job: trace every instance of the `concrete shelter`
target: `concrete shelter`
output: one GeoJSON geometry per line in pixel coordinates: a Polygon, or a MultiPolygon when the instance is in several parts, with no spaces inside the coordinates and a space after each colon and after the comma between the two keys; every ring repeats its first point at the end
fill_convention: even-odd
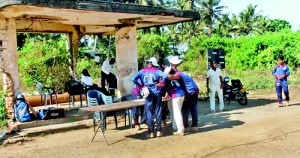
{"type": "Polygon", "coordinates": [[[75,76],[76,65],[78,54],[79,40],[83,35],[92,34],[105,34],[116,35],[116,60],[118,68],[118,89],[123,93],[130,93],[132,85],[131,78],[138,72],[137,51],[137,44],[136,33],[137,29],[159,26],[197,20],[200,18],[199,13],[191,11],[173,10],[158,7],[137,5],[96,0],[0,0],[0,53],[1,63],[0,67],[3,73],[3,89],[8,90],[8,94],[6,98],[6,107],[10,115],[13,111],[14,95],[20,91],[20,85],[18,69],[17,38],[16,34],[24,32],[39,33],[65,33],[69,34],[70,46],[70,51],[72,58],[72,75],[75,76]]]}

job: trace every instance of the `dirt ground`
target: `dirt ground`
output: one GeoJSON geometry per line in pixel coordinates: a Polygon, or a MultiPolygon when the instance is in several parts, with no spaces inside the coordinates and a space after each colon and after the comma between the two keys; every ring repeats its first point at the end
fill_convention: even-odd
{"type": "Polygon", "coordinates": [[[123,123],[119,124],[120,128],[114,129],[113,125],[109,126],[106,135],[111,146],[107,146],[100,133],[96,136],[95,142],[90,142],[94,132],[92,128],[72,131],[37,137],[31,142],[26,142],[22,144],[9,145],[0,147],[0,158],[29,157],[57,157],[61,158],[68,157],[76,158],[121,157],[231,157],[268,157],[276,158],[279,157],[300,157],[300,101],[298,88],[291,90],[292,106],[281,108],[278,107],[274,90],[250,93],[248,106],[241,106],[236,103],[231,103],[229,106],[225,105],[226,111],[219,113],[209,114],[209,102],[199,102],[199,132],[189,134],[185,136],[174,136],[169,134],[166,129],[163,130],[166,135],[160,138],[148,139],[145,136],[146,130],[139,131],[123,127],[123,123]]]}

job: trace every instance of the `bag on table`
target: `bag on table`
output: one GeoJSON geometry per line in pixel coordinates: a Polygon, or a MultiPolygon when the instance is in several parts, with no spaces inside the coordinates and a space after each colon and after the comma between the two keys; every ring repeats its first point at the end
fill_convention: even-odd
{"type": "Polygon", "coordinates": [[[40,119],[43,120],[52,119],[65,117],[64,109],[62,108],[56,108],[51,107],[44,109],[40,109],[38,114],[40,119]]]}

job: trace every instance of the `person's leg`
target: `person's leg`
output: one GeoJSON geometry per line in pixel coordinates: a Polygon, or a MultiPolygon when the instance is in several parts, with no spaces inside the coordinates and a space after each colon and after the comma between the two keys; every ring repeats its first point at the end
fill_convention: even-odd
{"type": "Polygon", "coordinates": [[[161,128],[162,112],[162,96],[159,94],[155,94],[156,100],[156,105],[155,110],[156,118],[157,128],[157,132],[161,132],[161,128]]]}
{"type": "Polygon", "coordinates": [[[288,86],[287,82],[285,83],[283,83],[282,86],[285,97],[285,101],[289,102],[290,98],[289,97],[289,93],[288,86]]]}
{"type": "Polygon", "coordinates": [[[105,88],[106,75],[102,70],[101,72],[101,87],[104,88],[105,88]]]}
{"type": "Polygon", "coordinates": [[[276,89],[278,100],[278,102],[281,106],[282,102],[282,87],[280,83],[276,83],[276,89]]]}
{"type": "Polygon", "coordinates": [[[148,123],[148,133],[154,133],[154,111],[155,109],[153,104],[154,98],[154,94],[150,94],[145,100],[145,104],[146,112],[148,123]]]}
{"type": "Polygon", "coordinates": [[[141,116],[142,114],[141,119],[141,123],[139,124],[146,124],[147,122],[147,117],[145,107],[144,105],[142,108],[141,106],[141,116]]]}
{"type": "Polygon", "coordinates": [[[183,121],[184,126],[185,130],[187,128],[189,128],[188,119],[189,114],[189,110],[190,106],[186,98],[183,102],[182,110],[180,111],[182,111],[183,121]]]}
{"type": "Polygon", "coordinates": [[[220,88],[217,89],[217,90],[219,101],[219,107],[220,109],[218,110],[223,111],[224,107],[223,93],[223,90],[220,88]]]}
{"type": "Polygon", "coordinates": [[[175,98],[172,100],[173,104],[173,109],[172,107],[174,114],[174,120],[176,123],[178,133],[179,132],[184,132],[183,118],[182,115],[181,111],[184,99],[184,97],[177,97],[179,98],[175,98]]]}
{"type": "Polygon", "coordinates": [[[165,104],[167,103],[162,103],[162,117],[163,125],[166,125],[166,121],[168,113],[168,108],[165,104]]]}
{"type": "Polygon", "coordinates": [[[172,123],[172,127],[173,129],[177,129],[174,118],[174,113],[173,104],[174,100],[173,99],[170,101],[168,101],[168,106],[170,114],[170,119],[172,123]]]}
{"type": "Polygon", "coordinates": [[[198,127],[198,109],[197,111],[198,107],[198,93],[193,93],[195,94],[191,95],[189,103],[191,105],[190,110],[190,112],[192,116],[192,123],[191,127],[198,127]]]}
{"type": "Polygon", "coordinates": [[[215,86],[211,86],[210,89],[210,109],[213,113],[215,110],[215,96],[216,90],[215,86]]]}
{"type": "Polygon", "coordinates": [[[139,118],[138,115],[138,109],[139,108],[136,107],[132,108],[132,112],[134,123],[132,124],[136,125],[134,126],[139,125],[138,121],[139,123],[138,118],[139,118]]]}

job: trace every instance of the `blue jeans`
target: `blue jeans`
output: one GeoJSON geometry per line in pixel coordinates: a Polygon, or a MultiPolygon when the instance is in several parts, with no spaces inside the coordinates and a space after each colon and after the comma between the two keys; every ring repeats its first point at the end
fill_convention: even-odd
{"type": "Polygon", "coordinates": [[[276,90],[278,99],[278,103],[281,104],[282,104],[283,99],[282,98],[282,89],[284,93],[286,98],[284,99],[287,101],[289,101],[290,100],[289,95],[288,85],[287,82],[280,82],[276,83],[276,90]]]}
{"type": "Polygon", "coordinates": [[[157,131],[161,131],[161,127],[162,109],[162,98],[161,94],[153,94],[151,93],[145,100],[145,107],[147,116],[148,126],[148,132],[154,132],[154,116],[156,116],[157,130],[157,131]]]}
{"type": "Polygon", "coordinates": [[[191,94],[193,95],[188,94],[183,103],[182,112],[183,118],[184,128],[188,128],[189,126],[188,121],[189,113],[191,113],[192,117],[192,126],[190,127],[198,127],[198,113],[197,109],[198,105],[198,93],[191,94]]]}
{"type": "Polygon", "coordinates": [[[146,122],[146,119],[145,106],[140,106],[142,107],[138,107],[132,108],[132,112],[134,120],[134,125],[138,125],[147,123],[146,122]],[[141,123],[139,123],[139,111],[141,114],[141,123]]]}

